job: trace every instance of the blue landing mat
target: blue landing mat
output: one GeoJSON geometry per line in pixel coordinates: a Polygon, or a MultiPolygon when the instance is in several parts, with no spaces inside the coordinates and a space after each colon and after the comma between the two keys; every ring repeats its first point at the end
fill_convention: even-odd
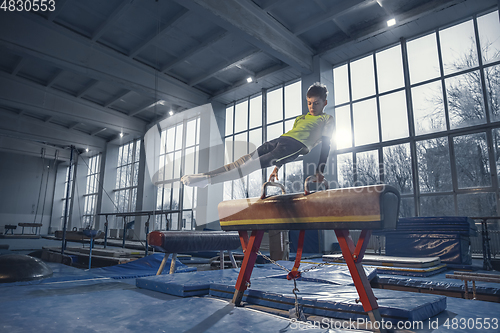
{"type": "MultiPolygon", "coordinates": [[[[168,294],[183,297],[208,295],[211,283],[234,283],[237,279],[239,273],[239,269],[225,269],[227,270],[206,271],[202,271],[194,273],[178,275],[167,275],[138,278],[135,285],[140,288],[157,291],[168,294]]],[[[353,285],[352,279],[346,265],[336,264],[333,265],[329,264],[307,272],[298,281],[306,281],[324,283],[328,283],[338,285],[353,285]]],[[[265,277],[280,279],[286,279],[286,273],[278,273],[277,266],[271,265],[264,265],[260,267],[255,267],[252,273],[252,280],[265,277]]],[[[369,280],[376,276],[375,269],[369,268],[364,268],[369,280]]],[[[279,261],[280,265],[290,269],[293,267],[294,262],[284,261],[279,261]]],[[[316,264],[301,264],[301,270],[307,269],[316,266],[316,264]]]]}
{"type": "MultiPolygon", "coordinates": [[[[183,297],[209,295],[210,284],[216,282],[223,283],[234,284],[237,279],[239,273],[239,269],[225,269],[223,270],[203,271],[181,274],[172,274],[140,278],[136,279],[136,286],[140,288],[161,292],[167,294],[183,297]]],[[[263,268],[254,268],[252,275],[252,280],[268,276],[274,274],[274,270],[263,268]]]]}
{"type": "MultiPolygon", "coordinates": [[[[354,285],[351,275],[348,268],[345,264],[328,263],[323,266],[315,268],[319,263],[315,263],[301,262],[299,270],[302,271],[309,269],[311,270],[301,274],[303,275],[297,281],[305,281],[323,283],[327,283],[339,285],[354,285]]],[[[363,266],[366,275],[369,281],[376,277],[377,273],[376,268],[368,266],[363,266]]],[[[293,268],[294,262],[286,261],[278,261],[279,264],[290,270],[293,268]]],[[[267,277],[274,278],[281,278],[286,279],[288,273],[284,272],[283,273],[274,275],[267,277]]],[[[279,269],[277,266],[271,265],[267,265],[274,270],[279,269]]]]}
{"type": "MultiPolygon", "coordinates": [[[[304,306],[305,314],[356,320],[360,318],[367,319],[361,304],[355,301],[359,297],[355,288],[351,286],[337,286],[330,284],[315,283],[303,281],[296,284],[298,288],[299,303],[304,306]]],[[[375,289],[374,293],[378,300],[379,310],[384,320],[391,321],[395,323],[399,321],[412,321],[425,320],[438,314],[446,309],[446,297],[437,295],[419,294],[411,294],[410,298],[407,292],[375,289]]],[[[292,291],[294,287],[292,280],[285,283],[266,278],[253,280],[250,288],[245,291],[243,301],[250,303],[286,310],[293,308],[295,300],[292,291]]],[[[232,298],[235,290],[234,284],[225,284],[213,283],[210,287],[210,295],[225,298],[232,298]]]]}
{"type": "MultiPolygon", "coordinates": [[[[164,257],[164,253],[157,253],[123,264],[100,268],[94,268],[90,270],[91,273],[103,277],[107,277],[115,279],[121,279],[136,278],[155,275],[157,272],[164,257]]],[[[180,261],[176,259],[176,268],[175,272],[179,273],[196,271],[196,268],[186,266],[180,261]]],[[[172,254],[168,259],[162,274],[168,274],[170,267],[172,254]]]]}
{"type": "MultiPolygon", "coordinates": [[[[307,314],[348,319],[366,318],[361,304],[354,301],[359,298],[345,264],[325,266],[305,273],[305,278],[297,283],[301,302],[307,314]],[[339,277],[338,281],[332,278],[339,277]]],[[[137,287],[183,297],[197,295],[205,295],[208,291],[211,296],[226,298],[232,298],[234,293],[234,287],[239,272],[238,268],[229,270],[208,271],[141,278],[136,280],[137,287]]],[[[382,316],[387,320],[395,321],[408,320],[425,320],[443,311],[446,307],[446,297],[423,294],[412,294],[409,298],[407,293],[389,290],[374,290],[378,298],[382,316]]],[[[251,303],[284,310],[288,310],[294,307],[293,282],[285,279],[285,274],[275,274],[279,271],[273,265],[265,265],[264,268],[255,267],[252,274],[251,287],[246,291],[244,301],[251,303]]],[[[288,268],[292,266],[292,262],[279,262],[288,268]]],[[[315,266],[315,264],[302,264],[301,269],[315,266]]]]}

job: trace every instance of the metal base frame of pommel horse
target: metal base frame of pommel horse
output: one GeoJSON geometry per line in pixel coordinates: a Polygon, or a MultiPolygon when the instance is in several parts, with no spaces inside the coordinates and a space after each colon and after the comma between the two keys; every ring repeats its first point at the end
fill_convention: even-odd
{"type": "MultiPolygon", "coordinates": [[[[335,230],[336,235],[344,258],[348,267],[364,310],[369,317],[370,321],[380,323],[382,319],[378,309],[378,305],[372,289],[362,265],[362,260],[371,234],[371,230],[363,230],[358,241],[356,247],[351,237],[348,230],[335,230]]],[[[264,230],[253,230],[249,237],[247,231],[239,231],[240,238],[243,250],[245,254],[237,281],[235,287],[235,293],[232,301],[236,306],[240,305],[245,291],[250,282],[250,279],[264,233],[264,230]]],[[[296,261],[300,262],[302,249],[301,247],[297,253],[296,261]]]]}
{"type": "MultiPolygon", "coordinates": [[[[234,230],[238,231],[241,244],[244,254],[232,301],[237,306],[241,305],[244,293],[250,284],[251,275],[256,261],[263,236],[266,229],[289,228],[300,230],[296,259],[293,269],[288,275],[288,279],[295,279],[300,277],[299,269],[303,246],[305,229],[329,229],[335,231],[343,256],[349,270],[364,310],[372,323],[374,327],[379,326],[375,331],[382,332],[386,331],[382,324],[382,320],[377,301],[362,265],[362,261],[373,229],[388,228],[395,228],[398,213],[399,201],[399,192],[393,188],[384,185],[378,188],[383,190],[379,193],[388,193],[387,205],[383,204],[385,200],[382,196],[376,197],[365,189],[361,202],[374,206],[380,204],[379,211],[379,220],[373,218],[373,208],[362,210],[354,206],[347,209],[353,209],[360,221],[332,217],[329,223],[323,218],[314,217],[309,219],[304,216],[289,216],[298,212],[296,205],[303,205],[304,197],[310,195],[305,181],[305,195],[287,195],[265,198],[265,184],[281,187],[284,194],[284,188],[281,184],[271,183],[264,184],[260,200],[255,199],[249,206],[247,201],[241,204],[249,207],[239,211],[235,202],[224,202],[219,205],[220,220],[222,229],[227,231],[234,230]],[[356,245],[352,240],[349,229],[361,229],[362,231],[356,245]],[[264,214],[269,222],[263,221],[254,221],[247,219],[250,214],[264,214]],[[274,205],[280,212],[269,218],[273,213],[269,211],[262,213],[265,204],[274,205]],[[291,206],[287,203],[291,201],[296,202],[291,206]],[[390,210],[385,209],[390,206],[390,210]]],[[[335,197],[335,193],[331,192],[329,200],[335,200],[335,205],[341,206],[352,199],[352,191],[348,199],[335,197]]],[[[324,200],[325,194],[316,193],[310,196],[324,200]]],[[[318,209],[314,206],[313,211],[318,209]]]]}

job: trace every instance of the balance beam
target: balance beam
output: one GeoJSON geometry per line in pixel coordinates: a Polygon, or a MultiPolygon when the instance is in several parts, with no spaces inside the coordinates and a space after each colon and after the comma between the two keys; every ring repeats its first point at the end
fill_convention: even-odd
{"type": "MultiPolygon", "coordinates": [[[[393,187],[388,185],[381,185],[347,188],[314,192],[310,193],[307,188],[308,180],[306,181],[304,194],[285,194],[265,197],[265,187],[275,183],[264,183],[261,198],[241,199],[221,202],[218,207],[221,228],[225,231],[238,231],[242,247],[245,253],[238,279],[235,286],[235,293],[233,297],[233,304],[239,305],[247,288],[265,230],[301,230],[301,235],[308,229],[327,229],[334,230],[364,309],[372,322],[381,320],[377,302],[362,266],[362,259],[371,235],[371,230],[378,229],[395,229],[399,212],[400,193],[393,187]],[[349,230],[363,230],[356,246],[349,234],[349,230]],[[247,231],[251,231],[250,237],[247,231]]],[[[300,261],[302,247],[299,235],[299,247],[294,268],[297,272],[300,261]]]]}
{"type": "Polygon", "coordinates": [[[457,279],[464,281],[464,289],[465,293],[464,298],[467,299],[469,298],[468,293],[468,281],[471,281],[473,286],[472,288],[473,292],[473,298],[471,299],[476,299],[476,286],[475,281],[487,282],[500,283],[500,275],[496,274],[475,273],[471,272],[466,272],[454,271],[453,274],[446,274],[446,278],[457,279]]]}
{"type": "Polygon", "coordinates": [[[27,227],[36,228],[35,231],[35,235],[38,234],[38,228],[40,228],[42,227],[42,223],[17,223],[19,224],[17,225],[22,227],[22,234],[24,234],[24,228],[27,227]]]}
{"type": "Polygon", "coordinates": [[[148,234],[147,239],[149,244],[161,248],[165,254],[157,274],[158,276],[162,273],[168,257],[170,253],[173,253],[170,270],[170,274],[173,274],[175,270],[175,261],[177,253],[181,253],[201,251],[220,251],[221,261],[220,260],[221,269],[224,269],[224,249],[228,252],[233,267],[237,268],[236,262],[231,251],[239,248],[240,244],[239,236],[237,232],[214,231],[154,231],[148,234]]]}

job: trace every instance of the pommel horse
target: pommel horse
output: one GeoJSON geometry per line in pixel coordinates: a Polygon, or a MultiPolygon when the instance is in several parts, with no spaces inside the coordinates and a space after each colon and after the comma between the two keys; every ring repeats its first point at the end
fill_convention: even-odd
{"type": "Polygon", "coordinates": [[[238,231],[244,253],[244,257],[236,284],[232,302],[236,305],[240,305],[244,292],[247,288],[265,230],[300,230],[295,264],[287,279],[296,279],[301,275],[298,271],[302,254],[305,229],[334,229],[342,252],[350,272],[364,310],[372,322],[381,322],[381,317],[375,296],[362,266],[362,260],[373,229],[395,229],[399,211],[400,194],[394,187],[387,185],[379,185],[310,192],[308,188],[310,177],[305,182],[305,193],[293,194],[285,194],[266,197],[266,187],[272,185],[281,187],[283,193],[285,188],[280,184],[266,182],[263,186],[261,197],[226,201],[221,202],[218,207],[221,228],[225,231],[238,231]],[[353,241],[348,230],[362,230],[356,246],[353,241]],[[247,231],[251,231],[250,237],[247,231]]]}

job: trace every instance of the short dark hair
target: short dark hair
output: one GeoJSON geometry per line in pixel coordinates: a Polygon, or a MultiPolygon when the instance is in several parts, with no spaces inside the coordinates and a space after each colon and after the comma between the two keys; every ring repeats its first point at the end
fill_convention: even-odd
{"type": "Polygon", "coordinates": [[[314,97],[312,96],[318,97],[326,101],[327,100],[328,90],[326,86],[326,85],[319,83],[321,82],[317,82],[312,85],[309,88],[306,95],[307,98],[314,97]]]}

